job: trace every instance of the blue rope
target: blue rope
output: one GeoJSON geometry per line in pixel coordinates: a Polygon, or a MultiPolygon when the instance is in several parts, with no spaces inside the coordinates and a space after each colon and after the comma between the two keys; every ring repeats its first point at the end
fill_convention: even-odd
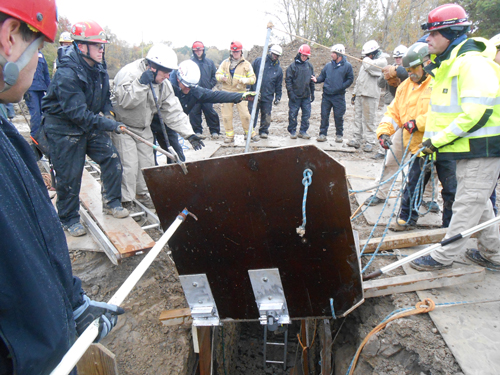
{"type": "Polygon", "coordinates": [[[312,181],[312,177],[313,173],[311,169],[308,168],[304,170],[303,175],[302,183],[304,186],[304,192],[302,204],[302,211],[303,221],[302,225],[297,228],[296,230],[299,235],[299,236],[303,237],[305,235],[306,217],[306,205],[308,189],[309,185],[311,185],[312,181]]]}

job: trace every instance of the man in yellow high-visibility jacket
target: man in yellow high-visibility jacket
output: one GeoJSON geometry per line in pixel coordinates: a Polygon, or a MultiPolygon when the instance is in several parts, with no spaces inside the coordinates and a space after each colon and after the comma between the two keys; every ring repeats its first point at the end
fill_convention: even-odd
{"type": "MultiPolygon", "coordinates": [[[[473,226],[494,218],[493,208],[489,198],[496,184],[500,171],[500,68],[493,60],[497,51],[493,44],[482,38],[465,38],[470,24],[463,8],[456,4],[445,4],[431,11],[428,16],[428,22],[422,27],[430,32],[427,41],[433,62],[425,69],[435,78],[432,84],[431,101],[422,145],[424,154],[436,153],[437,160],[457,160],[457,191],[453,209],[453,215],[445,239],[450,238],[473,226]]],[[[500,269],[500,236],[498,225],[493,225],[478,233],[478,248],[466,250],[466,257],[476,263],[489,268],[500,269]]],[[[456,256],[462,252],[467,239],[461,239],[438,249],[429,255],[417,258],[410,265],[417,270],[432,270],[450,268],[456,256]]]]}

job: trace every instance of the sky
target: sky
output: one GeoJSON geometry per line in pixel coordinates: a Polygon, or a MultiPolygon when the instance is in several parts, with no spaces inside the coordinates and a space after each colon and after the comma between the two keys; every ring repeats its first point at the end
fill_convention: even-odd
{"type": "Polygon", "coordinates": [[[164,41],[171,41],[174,48],[186,45],[191,46],[194,41],[201,40],[206,47],[215,46],[220,49],[228,49],[232,40],[239,40],[245,49],[249,49],[254,45],[264,45],[269,20],[276,23],[272,16],[264,14],[267,12],[275,13],[275,0],[253,0],[248,2],[225,0],[179,0],[175,1],[161,0],[146,1],[128,0],[86,0],[82,2],[74,0],[56,0],[59,15],[68,18],[72,24],[79,21],[94,20],[103,27],[108,26],[119,39],[127,41],[131,45],[139,45],[142,39],[146,43],[151,42],[156,43],[164,41]]]}

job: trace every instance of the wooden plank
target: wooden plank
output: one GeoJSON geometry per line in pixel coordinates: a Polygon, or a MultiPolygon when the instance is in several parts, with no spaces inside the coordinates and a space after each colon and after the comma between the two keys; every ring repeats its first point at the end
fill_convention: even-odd
{"type": "MultiPolygon", "coordinates": [[[[301,327],[300,334],[302,345],[306,346],[308,345],[307,340],[307,332],[306,334],[307,329],[306,320],[304,319],[302,320],[301,321],[301,327]]],[[[308,351],[308,349],[304,350],[302,350],[302,369],[304,374],[309,374],[308,351]]]]}
{"type": "Polygon", "coordinates": [[[201,327],[196,327],[198,333],[199,343],[199,371],[200,375],[211,375],[211,342],[210,337],[211,327],[207,326],[201,327]]]}
{"type": "Polygon", "coordinates": [[[321,341],[321,375],[330,375],[332,372],[332,335],[330,323],[329,319],[323,319],[322,324],[323,322],[323,333],[324,334],[320,335],[321,341]]]}
{"type": "Polygon", "coordinates": [[[187,324],[192,324],[193,319],[191,317],[191,313],[190,308],[180,308],[182,309],[169,310],[163,311],[160,315],[159,319],[162,323],[162,324],[167,326],[187,324]]]}
{"type": "MultiPolygon", "coordinates": [[[[379,251],[410,247],[432,243],[432,244],[440,242],[446,234],[447,228],[438,228],[440,229],[406,232],[398,235],[388,236],[385,237],[382,245],[379,250],[379,251]]],[[[373,253],[383,238],[372,238],[365,250],[365,253],[373,253]]],[[[366,243],[366,240],[360,240],[360,247],[363,248],[366,243]]]]}
{"type": "Polygon", "coordinates": [[[121,219],[117,219],[109,215],[105,215],[102,210],[102,205],[101,186],[90,174],[86,169],[83,173],[80,197],[82,204],[119,252],[123,258],[147,251],[153,247],[155,243],[147,233],[130,217],[121,219]]]}
{"type": "Polygon", "coordinates": [[[421,272],[414,274],[381,279],[377,279],[363,282],[364,292],[364,297],[368,298],[428,289],[432,289],[450,286],[460,284],[468,284],[468,285],[483,281],[485,274],[485,269],[481,267],[471,266],[449,269],[430,272],[421,272]]]}
{"type": "Polygon", "coordinates": [[[118,370],[114,354],[101,344],[92,344],[77,364],[78,375],[119,375],[118,370]]]}

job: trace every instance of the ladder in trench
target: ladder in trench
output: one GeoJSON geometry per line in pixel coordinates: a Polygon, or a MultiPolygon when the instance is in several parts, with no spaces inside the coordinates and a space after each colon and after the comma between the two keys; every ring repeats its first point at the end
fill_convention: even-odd
{"type": "Polygon", "coordinates": [[[288,324],[281,325],[284,329],[284,338],[283,342],[268,342],[268,327],[267,323],[264,327],[264,346],[263,351],[264,363],[264,370],[268,364],[282,364],[284,370],[286,370],[287,355],[288,345],[288,324]],[[267,346],[283,346],[283,360],[271,360],[267,359],[267,346]]]}

